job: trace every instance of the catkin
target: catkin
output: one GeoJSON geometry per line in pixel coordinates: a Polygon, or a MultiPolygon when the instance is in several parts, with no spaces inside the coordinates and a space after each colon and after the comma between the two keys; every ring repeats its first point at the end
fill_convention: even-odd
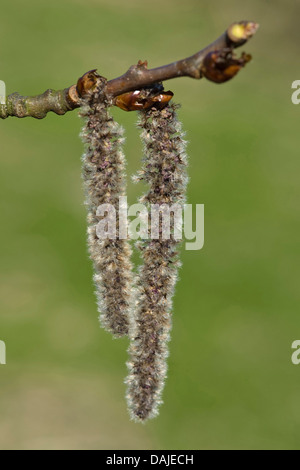
{"type": "MultiPolygon", "coordinates": [[[[136,282],[135,303],[131,319],[129,357],[128,366],[129,374],[126,380],[127,388],[127,398],[131,419],[142,422],[157,415],[159,406],[162,402],[161,398],[167,371],[168,343],[170,338],[172,299],[177,278],[177,272],[180,265],[178,257],[178,242],[174,237],[171,230],[171,236],[168,240],[164,240],[160,232],[159,239],[149,239],[138,243],[143,263],[139,270],[136,282]]],[[[146,112],[140,112],[138,125],[142,130],[141,137],[144,144],[144,158],[143,167],[135,178],[138,182],[142,180],[150,185],[148,192],[140,199],[140,203],[147,205],[149,212],[151,204],[178,204],[184,207],[187,178],[186,171],[187,159],[181,124],[178,120],[176,110],[178,106],[170,105],[162,110],[158,110],[154,108],[146,112]]]]}
{"type": "Polygon", "coordinates": [[[105,79],[101,79],[100,84],[84,101],[79,115],[86,120],[81,135],[86,148],[82,159],[83,163],[82,172],[86,196],[85,201],[88,212],[88,244],[90,256],[93,262],[95,272],[94,277],[101,325],[116,337],[128,335],[128,316],[132,287],[131,248],[127,239],[118,239],[118,217],[119,197],[124,196],[126,187],[125,160],[122,148],[124,140],[122,127],[117,124],[111,116],[108,109],[110,104],[102,90],[106,82],[105,79]],[[101,239],[97,237],[96,228],[100,218],[96,216],[97,208],[102,204],[110,204],[115,207],[117,218],[116,239],[101,239]]]}

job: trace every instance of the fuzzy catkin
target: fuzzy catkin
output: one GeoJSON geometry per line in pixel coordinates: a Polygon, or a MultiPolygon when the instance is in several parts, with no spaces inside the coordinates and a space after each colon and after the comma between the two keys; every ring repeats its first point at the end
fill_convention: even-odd
{"type": "Polygon", "coordinates": [[[129,321],[128,317],[132,287],[131,247],[127,239],[118,239],[118,217],[119,197],[125,195],[126,184],[125,159],[122,149],[124,140],[122,127],[117,124],[111,116],[108,109],[110,104],[102,90],[106,82],[103,78],[96,90],[86,98],[79,114],[86,121],[81,133],[82,139],[85,145],[85,152],[82,158],[83,165],[82,172],[86,197],[85,201],[88,211],[88,244],[90,256],[93,262],[95,274],[94,279],[101,325],[116,337],[120,337],[128,334],[129,321]],[[96,232],[96,227],[100,219],[96,216],[97,207],[102,204],[112,204],[116,210],[117,222],[116,239],[98,239],[96,232]]]}
{"type": "MultiPolygon", "coordinates": [[[[178,257],[178,242],[174,237],[171,230],[171,238],[164,241],[160,233],[159,239],[149,239],[138,243],[144,265],[140,267],[136,282],[135,304],[131,319],[129,357],[128,364],[129,374],[126,380],[127,386],[127,398],[130,414],[133,420],[143,422],[158,415],[158,406],[163,402],[161,398],[167,371],[168,343],[170,338],[172,299],[177,278],[177,272],[180,265],[178,257]]],[[[178,204],[183,208],[185,201],[187,178],[186,170],[187,158],[185,151],[186,143],[183,139],[184,134],[176,113],[177,105],[170,105],[161,111],[153,108],[146,112],[139,112],[139,125],[142,129],[141,137],[144,144],[144,158],[143,167],[136,177],[137,182],[142,180],[150,185],[148,192],[140,199],[140,203],[147,205],[149,211],[151,204],[178,204]]]]}

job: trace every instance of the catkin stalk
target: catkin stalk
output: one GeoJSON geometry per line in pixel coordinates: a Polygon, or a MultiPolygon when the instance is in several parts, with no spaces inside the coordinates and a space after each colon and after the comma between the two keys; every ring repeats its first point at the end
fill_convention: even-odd
{"type": "MultiPolygon", "coordinates": [[[[129,357],[128,365],[129,373],[127,380],[127,398],[129,409],[132,419],[142,422],[157,415],[159,406],[162,402],[161,398],[167,371],[168,343],[170,338],[172,299],[177,278],[177,273],[180,263],[178,257],[178,242],[174,237],[171,230],[171,236],[168,240],[164,240],[160,232],[159,239],[149,239],[139,243],[143,264],[140,268],[136,281],[135,306],[131,317],[129,357]]],[[[141,137],[144,144],[144,160],[142,168],[135,180],[142,180],[150,185],[148,192],[140,199],[140,203],[147,205],[149,211],[152,204],[178,204],[184,207],[187,178],[186,171],[187,159],[181,124],[178,120],[176,112],[177,105],[171,105],[160,111],[154,108],[146,112],[139,112],[139,125],[142,129],[141,137]]]]}
{"type": "Polygon", "coordinates": [[[125,160],[122,148],[124,140],[122,127],[117,124],[110,115],[108,108],[110,104],[102,90],[106,82],[103,78],[101,85],[87,97],[80,111],[80,116],[86,121],[81,134],[82,139],[85,144],[85,152],[82,159],[83,163],[82,171],[86,197],[85,202],[88,212],[88,244],[90,256],[93,262],[95,272],[94,277],[101,325],[116,337],[127,335],[129,321],[128,317],[130,301],[132,290],[132,268],[130,259],[131,251],[128,239],[118,239],[118,218],[119,196],[125,196],[126,187],[125,160]],[[116,239],[99,239],[96,232],[96,228],[100,218],[96,215],[98,207],[102,204],[111,204],[115,207],[117,218],[116,239]]]}

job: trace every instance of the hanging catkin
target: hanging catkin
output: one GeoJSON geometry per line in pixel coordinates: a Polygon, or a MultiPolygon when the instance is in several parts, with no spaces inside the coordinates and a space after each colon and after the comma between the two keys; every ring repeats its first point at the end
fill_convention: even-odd
{"type": "Polygon", "coordinates": [[[122,147],[124,141],[122,128],[111,117],[108,109],[110,104],[102,90],[106,83],[105,79],[101,79],[96,89],[86,97],[79,115],[86,121],[81,134],[82,139],[85,144],[85,152],[83,156],[83,177],[86,196],[85,204],[88,210],[88,243],[90,256],[94,265],[94,281],[96,288],[101,325],[115,336],[119,337],[128,334],[128,314],[132,289],[131,261],[130,263],[131,250],[128,240],[118,238],[119,231],[118,226],[119,219],[118,215],[119,197],[124,196],[126,187],[125,160],[122,147]],[[112,204],[116,211],[117,224],[116,231],[116,238],[108,239],[99,239],[96,232],[96,228],[99,221],[97,214],[97,208],[103,204],[112,204]]]}
{"type": "MultiPolygon", "coordinates": [[[[135,310],[132,314],[130,333],[129,362],[128,361],[129,375],[126,380],[127,386],[127,397],[131,418],[137,421],[144,421],[157,415],[159,406],[162,402],[161,397],[167,370],[168,342],[170,338],[172,298],[177,278],[177,273],[180,263],[178,259],[178,244],[171,231],[171,236],[168,240],[164,240],[160,232],[159,239],[149,239],[139,243],[143,264],[140,268],[136,283],[137,284],[135,310]]],[[[142,180],[150,185],[149,191],[140,199],[140,203],[147,205],[150,212],[150,205],[156,204],[179,205],[183,208],[187,181],[186,171],[187,159],[181,124],[178,120],[176,112],[177,105],[170,105],[162,110],[152,108],[148,111],[139,113],[139,125],[142,129],[141,137],[144,144],[144,161],[142,169],[135,178],[138,182],[142,180]]],[[[171,228],[174,229],[174,219],[171,223],[171,228]]],[[[149,227],[149,238],[151,231],[149,227]]]]}

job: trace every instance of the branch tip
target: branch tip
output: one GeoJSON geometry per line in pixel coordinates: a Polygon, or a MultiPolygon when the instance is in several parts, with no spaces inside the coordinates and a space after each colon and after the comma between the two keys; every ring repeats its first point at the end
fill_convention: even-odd
{"type": "Polygon", "coordinates": [[[228,28],[227,33],[229,40],[233,43],[239,45],[247,41],[252,38],[257,31],[259,27],[259,24],[255,22],[247,21],[243,21],[241,22],[236,22],[234,23],[228,28]]]}

